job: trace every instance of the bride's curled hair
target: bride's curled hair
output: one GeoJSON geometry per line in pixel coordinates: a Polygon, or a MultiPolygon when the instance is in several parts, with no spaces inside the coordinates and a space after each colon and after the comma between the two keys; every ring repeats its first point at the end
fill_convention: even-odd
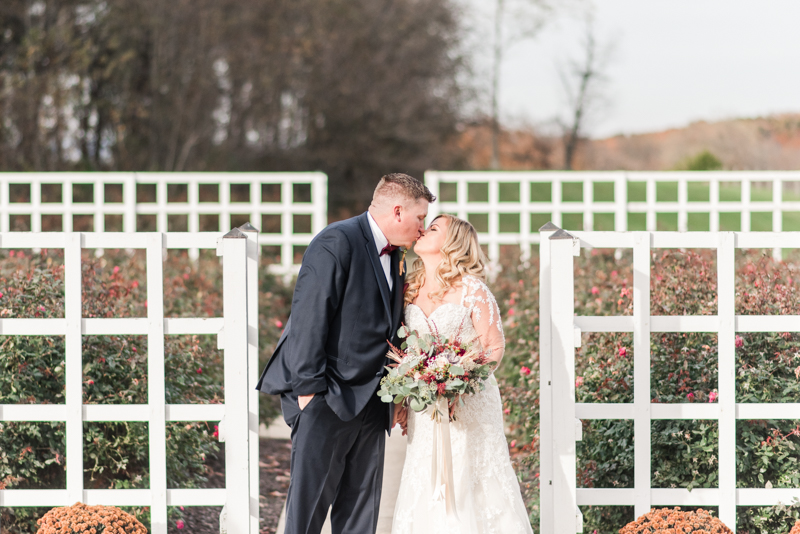
{"type": "MultiPolygon", "coordinates": [[[[436,280],[440,286],[439,290],[428,295],[431,300],[441,301],[446,293],[452,288],[459,285],[462,277],[468,275],[475,276],[484,281],[484,274],[486,258],[479,244],[477,232],[471,224],[467,221],[448,214],[441,214],[434,219],[431,224],[438,219],[447,219],[448,225],[445,240],[441,250],[442,258],[435,272],[436,280]]],[[[417,296],[420,288],[425,282],[425,271],[422,259],[416,258],[407,276],[408,288],[405,293],[404,301],[406,305],[412,302],[417,296]]]]}

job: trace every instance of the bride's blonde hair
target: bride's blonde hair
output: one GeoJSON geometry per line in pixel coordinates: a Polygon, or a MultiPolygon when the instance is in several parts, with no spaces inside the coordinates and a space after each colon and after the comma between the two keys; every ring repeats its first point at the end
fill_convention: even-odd
{"type": "MultiPolygon", "coordinates": [[[[433,300],[441,301],[448,290],[459,284],[463,276],[472,275],[484,281],[484,274],[486,258],[479,244],[477,232],[471,224],[467,221],[448,214],[441,214],[434,219],[431,224],[441,218],[448,220],[448,226],[444,243],[441,249],[442,258],[435,272],[435,277],[440,289],[427,295],[433,300]]],[[[408,287],[405,293],[404,302],[409,305],[417,296],[420,288],[425,283],[425,269],[421,258],[417,258],[407,276],[408,287]]]]}

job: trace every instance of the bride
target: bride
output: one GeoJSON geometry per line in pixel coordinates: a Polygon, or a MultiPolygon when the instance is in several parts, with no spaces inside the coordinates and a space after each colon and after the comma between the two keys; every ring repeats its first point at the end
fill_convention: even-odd
{"type": "MultiPolygon", "coordinates": [[[[498,387],[491,379],[483,392],[462,397],[463,404],[456,402],[450,408],[455,420],[450,424],[453,470],[455,513],[448,517],[445,507],[445,499],[435,500],[431,481],[434,424],[428,411],[417,413],[409,409],[407,419],[408,445],[393,522],[392,534],[434,534],[438,533],[483,534],[527,534],[532,532],[517,480],[510,462],[503,424],[502,405],[498,387]]],[[[495,298],[484,283],[484,257],[475,230],[469,222],[449,215],[441,215],[434,219],[425,233],[416,243],[414,249],[418,257],[407,277],[408,286],[405,295],[405,325],[421,334],[434,332],[451,339],[457,336],[464,342],[477,339],[492,360],[500,362],[505,344],[500,314],[495,298]]]]}

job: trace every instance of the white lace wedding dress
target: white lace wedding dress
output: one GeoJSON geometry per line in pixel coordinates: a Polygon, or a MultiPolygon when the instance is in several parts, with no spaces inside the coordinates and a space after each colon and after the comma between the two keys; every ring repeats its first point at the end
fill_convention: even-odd
{"type": "MultiPolygon", "coordinates": [[[[432,501],[431,476],[434,423],[428,412],[416,413],[409,409],[407,451],[393,521],[392,534],[527,534],[532,532],[517,480],[510,461],[503,425],[502,404],[498,387],[487,384],[485,391],[464,397],[464,405],[456,407],[456,421],[450,423],[457,521],[446,517],[444,500],[432,501]]],[[[463,278],[461,303],[446,303],[435,309],[429,318],[414,304],[408,304],[405,313],[405,325],[421,334],[437,329],[439,334],[452,339],[461,327],[459,338],[464,342],[478,337],[484,348],[493,348],[493,360],[502,356],[504,342],[499,310],[494,297],[482,281],[471,276],[463,278]]]]}

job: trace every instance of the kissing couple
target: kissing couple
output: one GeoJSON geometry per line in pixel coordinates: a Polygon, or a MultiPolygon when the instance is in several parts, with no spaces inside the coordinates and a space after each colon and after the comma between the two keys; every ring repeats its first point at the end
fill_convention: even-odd
{"type": "Polygon", "coordinates": [[[458,336],[481,346],[490,360],[500,363],[505,344],[499,306],[484,281],[485,257],[478,243],[478,235],[470,223],[450,215],[439,215],[425,228],[429,203],[436,201],[429,189],[411,176],[395,173],[380,178],[367,213],[329,225],[313,239],[303,258],[292,301],[291,315],[256,388],[265,393],[280,395],[283,417],[292,430],[291,476],[286,505],[286,534],[319,534],[330,508],[332,534],[374,534],[377,527],[382,484],[386,435],[398,423],[408,435],[407,451],[393,522],[392,533],[528,534],[532,531],[507,448],[499,389],[492,379],[482,391],[465,396],[451,406],[450,436],[454,513],[432,486],[435,423],[430,414],[385,402],[376,394],[388,363],[389,342],[399,346],[398,330],[402,324],[422,335],[432,333],[451,338],[458,336]],[[407,273],[404,254],[413,244],[417,259],[407,273]]]}

